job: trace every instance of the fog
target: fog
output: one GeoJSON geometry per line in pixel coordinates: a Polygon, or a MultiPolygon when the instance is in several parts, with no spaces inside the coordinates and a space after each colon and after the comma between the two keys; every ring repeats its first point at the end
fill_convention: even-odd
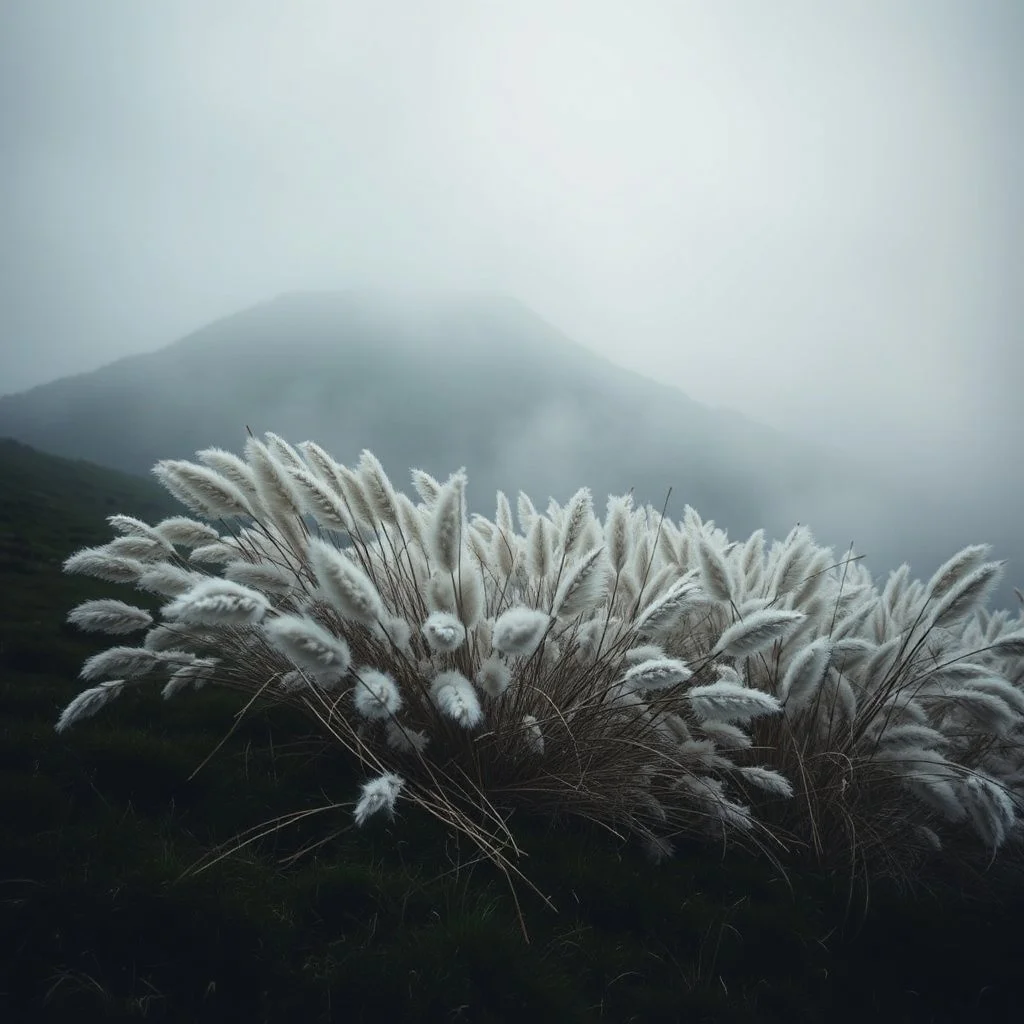
{"type": "Polygon", "coordinates": [[[34,1],[0,5],[0,219],[0,393],[9,393],[168,343],[205,323],[286,291],[375,285],[491,290],[517,297],[587,348],[712,405],[900,469],[948,500],[945,516],[1019,522],[1024,269],[1024,61],[1024,6],[1017,1],[832,3],[526,2],[179,0],[34,1]]]}

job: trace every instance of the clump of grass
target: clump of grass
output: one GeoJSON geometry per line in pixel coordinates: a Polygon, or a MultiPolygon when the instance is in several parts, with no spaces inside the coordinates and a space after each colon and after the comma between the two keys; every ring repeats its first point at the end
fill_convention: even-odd
{"type": "Polygon", "coordinates": [[[853,560],[843,564],[840,578],[808,577],[797,594],[778,585],[782,568],[802,542],[796,530],[784,545],[777,545],[764,568],[752,563],[749,582],[775,601],[812,610],[798,636],[744,666],[749,683],[781,697],[784,715],[756,723],[754,733],[766,761],[793,781],[796,798],[785,807],[777,805],[765,816],[798,835],[813,858],[827,864],[846,863],[853,874],[891,876],[909,885],[925,862],[949,854],[967,862],[1011,848],[1019,854],[1024,787],[1024,613],[1013,621],[1007,612],[988,613],[983,604],[1002,573],[1002,563],[984,561],[990,549],[983,545],[970,546],[948,560],[927,583],[910,580],[906,564],[891,575],[880,593],[853,560]]]}
{"type": "Polygon", "coordinates": [[[1019,841],[1024,773],[1024,620],[983,608],[1003,569],[980,544],[956,554],[926,583],[910,582],[906,565],[879,591],[854,555],[839,561],[801,526],[766,552],[763,531],[739,545],[688,506],[680,523],[625,496],[611,498],[601,522],[586,488],[541,512],[521,493],[516,508],[499,492],[494,520],[467,514],[463,470],[442,482],[414,469],[416,501],[395,489],[376,458],[366,451],[355,469],[341,465],[312,441],[295,447],[271,433],[248,441],[244,459],[214,448],[197,453],[198,462],[159,462],[155,475],[196,517],[174,516],[152,526],[129,516],[110,517],[117,538],[69,557],[66,570],[131,585],[165,600],[158,623],[146,611],[109,599],[87,602],[71,612],[76,625],[121,636],[145,632],[139,646],[120,644],[87,660],[81,675],[96,684],[67,705],[57,724],[58,732],[154,677],[164,676],[164,697],[211,684],[243,692],[250,701],[294,707],[367,773],[354,813],[358,825],[408,800],[471,841],[509,876],[521,876],[511,818],[517,810],[562,819],[574,816],[641,840],[656,860],[668,855],[679,838],[732,839],[776,856],[786,840],[824,863],[903,872],[929,849],[960,848],[971,833],[990,854],[1019,841]]]}

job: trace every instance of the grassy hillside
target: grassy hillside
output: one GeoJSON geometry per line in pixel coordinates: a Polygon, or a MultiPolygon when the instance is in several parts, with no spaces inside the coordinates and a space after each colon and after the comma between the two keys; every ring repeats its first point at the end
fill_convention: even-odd
{"type": "Polygon", "coordinates": [[[64,624],[69,599],[74,603],[101,596],[123,596],[117,587],[61,574],[61,565],[74,549],[111,538],[105,517],[122,512],[150,521],[181,512],[180,506],[153,481],[83,462],[49,456],[11,439],[0,439],[0,570],[5,584],[0,589],[0,665],[6,670],[45,670],[77,675],[81,647],[72,629],[64,624]]]}
{"type": "Polygon", "coordinates": [[[60,737],[53,732],[54,716],[81,685],[73,678],[82,659],[104,646],[62,625],[67,611],[80,600],[126,590],[60,574],[60,562],[76,547],[109,539],[104,516],[116,510],[154,520],[173,510],[149,482],[0,444],[0,517],[4,535],[0,577],[0,817],[0,1015],[13,1022],[103,1019],[303,1021],[654,1021],[981,1020],[1007,1016],[1017,992],[1016,906],[979,902],[947,891],[911,904],[886,890],[848,895],[840,879],[792,877],[792,889],[769,866],[739,853],[683,848],[676,860],[655,869],[630,846],[581,826],[553,828],[516,822],[526,855],[522,867],[558,913],[521,885],[518,894],[530,941],[524,942],[514,900],[501,877],[411,811],[356,832],[349,814],[359,781],[334,750],[316,746],[299,716],[252,710],[204,768],[195,772],[228,731],[239,702],[233,694],[204,691],[163,702],[157,692],[135,694],[60,737]],[[336,801],[343,806],[260,840],[193,877],[185,869],[245,830],[283,814],[336,801]],[[322,839],[327,842],[293,862],[288,856],[322,839]]]}

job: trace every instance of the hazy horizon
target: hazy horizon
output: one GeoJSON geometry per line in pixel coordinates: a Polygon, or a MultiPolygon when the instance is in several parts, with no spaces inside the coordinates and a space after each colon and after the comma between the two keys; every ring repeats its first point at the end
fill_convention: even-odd
{"type": "Polygon", "coordinates": [[[582,346],[702,402],[904,472],[933,489],[947,515],[988,523],[1016,518],[1024,493],[1016,468],[1024,418],[1018,394],[1024,375],[1024,206],[1018,184],[1023,177],[1024,7],[1015,1],[731,4],[389,1],[370,6],[313,0],[283,6],[260,0],[144,5],[123,0],[94,5],[38,0],[0,7],[0,211],[6,228],[0,282],[0,393],[11,393],[169,344],[203,325],[290,291],[384,287],[498,292],[518,299],[582,346]]]}

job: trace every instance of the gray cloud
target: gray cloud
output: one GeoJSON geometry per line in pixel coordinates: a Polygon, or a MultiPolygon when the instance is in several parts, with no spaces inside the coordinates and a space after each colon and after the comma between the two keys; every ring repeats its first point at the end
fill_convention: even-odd
{"type": "Polygon", "coordinates": [[[176,0],[174,4],[34,2],[0,7],[0,219],[5,226],[0,267],[0,392],[10,392],[167,342],[216,317],[286,290],[376,284],[495,289],[521,298],[585,345],[699,399],[884,463],[941,496],[943,514],[1003,530],[1023,498],[1016,457],[1024,431],[1021,411],[1024,224],[1022,124],[1024,8],[1016,2],[710,4],[586,2],[301,2],[176,0]]]}

